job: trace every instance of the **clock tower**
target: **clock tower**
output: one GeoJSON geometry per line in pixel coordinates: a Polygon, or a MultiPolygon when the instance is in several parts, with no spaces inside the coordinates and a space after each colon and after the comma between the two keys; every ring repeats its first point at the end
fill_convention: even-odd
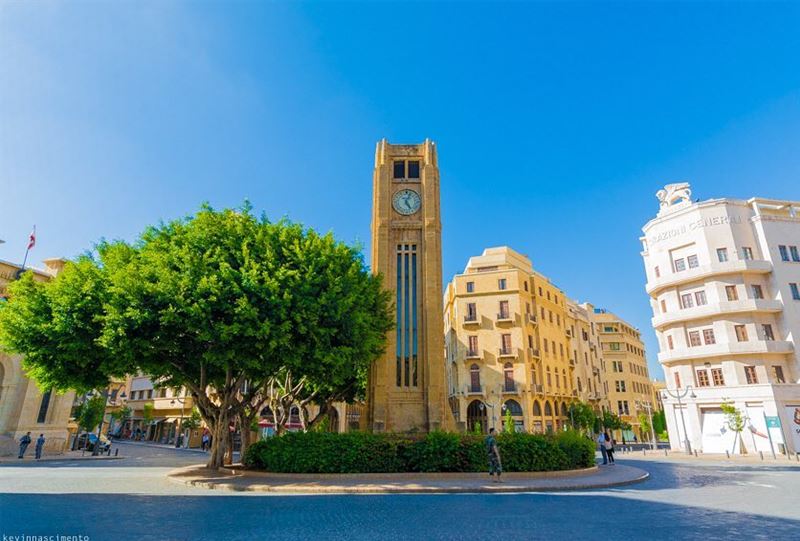
{"type": "Polygon", "coordinates": [[[385,354],[373,363],[369,375],[368,404],[368,420],[370,428],[376,432],[428,431],[452,428],[451,415],[446,406],[446,370],[444,354],[442,297],[441,230],[439,191],[439,174],[435,144],[429,140],[419,145],[393,145],[383,139],[377,145],[373,178],[372,243],[371,266],[373,272],[383,274],[384,286],[393,293],[395,328],[389,332],[385,354]]]}

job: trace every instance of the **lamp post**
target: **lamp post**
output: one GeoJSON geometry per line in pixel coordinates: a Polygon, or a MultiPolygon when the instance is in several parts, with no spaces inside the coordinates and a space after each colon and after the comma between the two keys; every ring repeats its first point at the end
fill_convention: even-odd
{"type": "MultiPolygon", "coordinates": [[[[486,407],[491,408],[492,412],[492,422],[491,427],[496,429],[495,424],[496,419],[495,412],[495,405],[481,399],[477,399],[479,402],[479,408],[483,411],[486,407]]],[[[503,403],[500,410],[505,411],[506,407],[503,403]]]]}
{"type": "Polygon", "coordinates": [[[182,435],[181,431],[182,427],[182,423],[184,415],[185,397],[183,398],[176,397],[171,400],[170,404],[173,406],[178,402],[181,404],[181,415],[176,433],[175,442],[175,448],[180,448],[181,444],[182,435]]]}
{"type": "Polygon", "coordinates": [[[692,454],[691,446],[686,428],[682,399],[688,395],[693,399],[697,397],[692,390],[692,386],[688,385],[682,392],[673,392],[667,389],[664,389],[664,399],[667,395],[677,400],[681,415],[681,419],[684,435],[684,441],[687,453],[692,454]]]}
{"type": "Polygon", "coordinates": [[[652,413],[652,405],[648,402],[641,402],[637,401],[637,407],[640,408],[644,407],[647,411],[649,419],[651,435],[651,449],[655,450],[657,446],[654,429],[652,413]]]}

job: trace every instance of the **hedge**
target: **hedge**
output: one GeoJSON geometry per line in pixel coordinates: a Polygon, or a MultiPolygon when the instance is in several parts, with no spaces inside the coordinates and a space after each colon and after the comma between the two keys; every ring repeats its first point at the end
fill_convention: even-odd
{"type": "MultiPolygon", "coordinates": [[[[418,437],[396,434],[376,434],[361,432],[337,433],[315,432],[297,432],[269,438],[251,445],[243,461],[248,468],[283,473],[371,473],[394,472],[478,472],[487,470],[487,454],[483,437],[443,432],[434,432],[418,437]]],[[[592,441],[575,432],[565,432],[554,435],[538,435],[522,433],[502,433],[497,436],[504,471],[550,471],[590,467],[595,464],[595,447],[592,441]]]]}

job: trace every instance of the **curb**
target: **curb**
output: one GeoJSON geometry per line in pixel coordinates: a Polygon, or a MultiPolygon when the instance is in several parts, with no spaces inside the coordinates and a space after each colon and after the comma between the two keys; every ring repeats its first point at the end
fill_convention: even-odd
{"type": "Polygon", "coordinates": [[[84,457],[52,457],[38,460],[34,459],[27,460],[25,459],[0,459],[0,464],[21,464],[42,463],[64,461],[81,461],[118,460],[128,458],[124,456],[86,456],[84,457]]]}
{"type": "MultiPolygon", "coordinates": [[[[650,474],[638,468],[627,466],[635,475],[618,481],[584,482],[538,486],[510,485],[492,485],[468,487],[462,486],[393,486],[385,484],[387,477],[380,477],[384,484],[376,483],[369,486],[325,486],[306,484],[283,486],[271,486],[263,484],[255,484],[243,485],[226,482],[227,479],[240,479],[251,476],[224,473],[218,477],[219,481],[202,479],[184,479],[179,477],[199,468],[190,466],[174,470],[166,475],[169,481],[178,484],[211,490],[275,494],[329,495],[344,494],[439,494],[510,493],[555,492],[576,491],[617,487],[638,483],[649,479],[650,474]]],[[[538,472],[507,477],[507,483],[522,479],[550,479],[557,477],[573,478],[588,473],[592,475],[598,471],[597,466],[583,470],[571,470],[568,475],[557,475],[563,472],[538,472]],[[551,474],[546,476],[538,475],[542,473],[551,474]]],[[[311,479],[336,478],[338,474],[328,474],[324,477],[309,475],[311,479]]],[[[266,472],[251,472],[259,474],[251,477],[266,477],[272,475],[266,472]]],[[[446,479],[448,474],[433,474],[435,479],[446,479]]],[[[299,478],[292,474],[280,474],[284,479],[299,478]]],[[[359,480],[365,480],[364,475],[380,476],[383,474],[360,474],[359,480]]],[[[407,474],[394,474],[400,479],[407,474]]],[[[353,481],[354,477],[348,475],[348,479],[353,481]]],[[[409,480],[419,480],[418,476],[409,480]]]]}

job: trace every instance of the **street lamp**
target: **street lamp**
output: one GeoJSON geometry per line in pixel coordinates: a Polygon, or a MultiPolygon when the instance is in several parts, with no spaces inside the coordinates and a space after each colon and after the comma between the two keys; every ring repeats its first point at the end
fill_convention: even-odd
{"type": "Polygon", "coordinates": [[[176,397],[171,400],[170,404],[174,407],[177,400],[181,405],[181,415],[176,433],[175,442],[175,448],[180,448],[181,445],[182,435],[181,431],[182,427],[182,423],[184,415],[185,397],[183,398],[176,397]]]}
{"type": "Polygon", "coordinates": [[[677,400],[681,415],[681,419],[684,435],[684,440],[687,454],[692,454],[691,446],[686,428],[682,399],[688,395],[693,399],[697,398],[692,390],[692,386],[688,385],[682,393],[678,392],[674,393],[668,389],[664,389],[662,396],[666,399],[667,395],[677,400]]]}
{"type": "Polygon", "coordinates": [[[657,446],[655,434],[654,429],[652,413],[652,405],[648,402],[642,402],[636,401],[637,408],[646,408],[649,418],[651,433],[651,447],[654,451],[657,446]]]}
{"type": "MultiPolygon", "coordinates": [[[[492,412],[492,423],[491,428],[496,428],[495,425],[496,418],[495,413],[495,404],[490,404],[490,403],[480,399],[476,399],[479,401],[479,409],[482,411],[487,407],[491,408],[492,412]]],[[[502,403],[501,407],[501,411],[506,411],[506,405],[502,403]]]]}

